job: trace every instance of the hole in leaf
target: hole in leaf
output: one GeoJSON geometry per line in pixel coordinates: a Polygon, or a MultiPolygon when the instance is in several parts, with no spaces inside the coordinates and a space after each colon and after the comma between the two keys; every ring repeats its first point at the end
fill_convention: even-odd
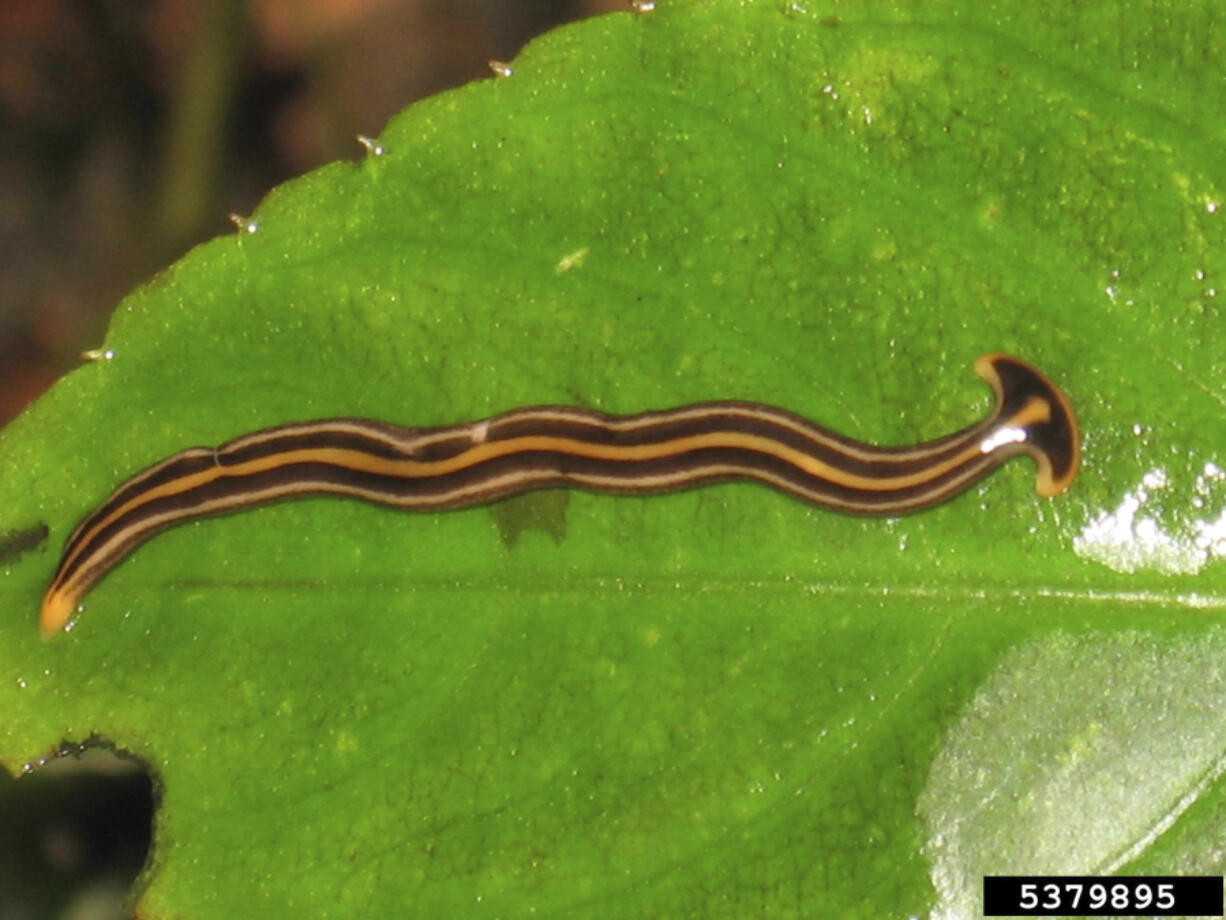
{"type": "Polygon", "coordinates": [[[92,739],[83,745],[65,745],[58,756],[15,780],[0,770],[0,917],[22,920],[62,917],[118,918],[131,916],[128,893],[147,860],[151,843],[154,799],[152,776],[143,764],[92,739]]]}

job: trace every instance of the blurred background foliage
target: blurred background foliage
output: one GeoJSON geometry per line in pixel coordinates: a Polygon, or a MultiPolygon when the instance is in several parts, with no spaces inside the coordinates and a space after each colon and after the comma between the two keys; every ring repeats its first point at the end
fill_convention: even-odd
{"type": "Polygon", "coordinates": [[[419,98],[490,75],[489,62],[510,60],[531,37],[565,22],[626,7],[624,0],[58,0],[0,0],[0,425],[4,424],[101,340],[110,311],[129,290],[206,238],[233,231],[227,214],[246,215],[274,185],[328,162],[360,155],[355,135],[376,135],[393,114],[419,98]]]}

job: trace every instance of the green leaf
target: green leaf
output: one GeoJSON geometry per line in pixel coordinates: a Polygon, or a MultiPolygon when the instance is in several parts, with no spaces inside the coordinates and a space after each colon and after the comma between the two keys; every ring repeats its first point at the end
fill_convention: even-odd
{"type": "Polygon", "coordinates": [[[591,20],[535,42],[514,63],[514,72],[413,106],[379,136],[381,153],[323,169],[272,192],[246,231],[202,246],[120,305],[99,361],[73,373],[0,436],[5,617],[0,622],[0,754],[9,769],[96,734],[147,762],[162,794],[141,916],[971,916],[984,872],[1223,872],[1223,533],[1226,369],[1219,290],[1226,278],[1222,21],[1213,5],[1158,0],[1142,13],[1121,2],[1028,9],[1009,3],[801,3],[707,0],[591,20]],[[336,499],[291,503],[171,530],[139,550],[97,586],[72,633],[41,643],[35,610],[67,532],[126,476],[178,450],[291,420],[348,415],[426,426],[479,418],[520,405],[559,402],[624,413],[724,397],[777,403],[857,439],[900,444],[942,435],[983,416],[990,400],[969,364],[993,349],[1029,358],[1067,388],[1085,431],[1085,472],[1065,498],[1034,496],[1032,468],[1016,462],[948,506],[897,522],[841,518],[746,484],[645,499],[584,495],[438,515],[407,515],[336,499]]]}

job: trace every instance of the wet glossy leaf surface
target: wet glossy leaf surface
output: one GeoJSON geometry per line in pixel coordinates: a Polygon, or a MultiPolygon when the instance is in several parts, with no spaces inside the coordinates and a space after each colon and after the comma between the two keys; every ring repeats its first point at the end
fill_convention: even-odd
{"type": "Polygon", "coordinates": [[[149,762],[162,797],[141,916],[973,916],[984,872],[1222,872],[1223,471],[1226,365],[1219,291],[1226,271],[1221,22],[1208,4],[1063,6],[1023,15],[1015,4],[659,3],[651,15],[612,15],[547,36],[514,61],[514,73],[414,106],[384,130],[381,155],[330,167],[276,190],[252,218],[256,230],[203,246],[121,304],[106,343],[114,357],[78,370],[0,436],[2,533],[50,535],[6,556],[0,625],[0,754],[12,772],[60,744],[98,734],[149,762]],[[1029,464],[1016,461],[951,505],[895,522],[841,518],[746,484],[646,499],[574,495],[561,507],[528,502],[440,515],[406,515],[339,500],[311,500],[186,526],[155,538],[97,587],[72,633],[40,643],[36,607],[67,532],[125,476],[182,448],[297,419],[360,415],[408,425],[445,424],[552,401],[624,413],[725,397],[774,402],[861,440],[904,444],[953,431],[989,411],[971,361],[996,349],[1029,358],[1066,387],[1085,428],[1085,473],[1065,498],[1037,498],[1029,464]]]}

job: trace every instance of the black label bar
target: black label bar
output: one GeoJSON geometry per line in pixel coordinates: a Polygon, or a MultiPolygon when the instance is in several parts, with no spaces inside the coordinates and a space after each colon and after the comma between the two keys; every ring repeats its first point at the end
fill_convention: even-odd
{"type": "Polygon", "coordinates": [[[984,880],[984,916],[1204,916],[1219,917],[1223,915],[1223,876],[1135,876],[1125,877],[1059,876],[986,876],[984,880]]]}

